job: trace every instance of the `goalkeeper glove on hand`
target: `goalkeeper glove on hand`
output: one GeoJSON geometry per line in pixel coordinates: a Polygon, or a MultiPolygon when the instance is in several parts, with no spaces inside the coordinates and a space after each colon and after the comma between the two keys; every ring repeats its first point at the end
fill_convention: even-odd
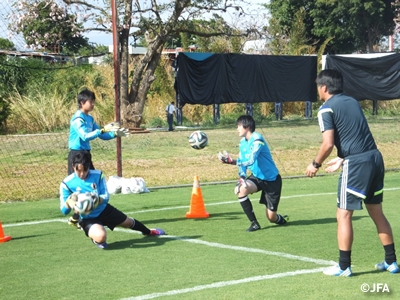
{"type": "Polygon", "coordinates": [[[76,204],[79,192],[75,192],[71,194],[67,199],[65,203],[65,204],[68,209],[72,209],[75,205],[76,204]]]}
{"type": "Polygon", "coordinates": [[[103,201],[102,198],[100,198],[96,192],[92,192],[90,193],[93,201],[93,209],[95,208],[103,201]]]}
{"type": "Polygon", "coordinates": [[[218,157],[219,159],[222,163],[231,164],[235,164],[233,160],[229,154],[224,150],[221,154],[221,152],[218,153],[218,157]]]}
{"type": "Polygon", "coordinates": [[[125,137],[129,136],[129,130],[124,128],[119,128],[121,129],[117,129],[114,133],[116,138],[117,137],[125,137]]]}
{"type": "Polygon", "coordinates": [[[114,132],[118,130],[119,128],[120,130],[120,126],[119,122],[112,122],[106,125],[101,129],[101,133],[112,132],[114,132]]]}
{"type": "Polygon", "coordinates": [[[244,187],[247,187],[247,185],[246,181],[244,177],[241,177],[239,178],[234,191],[235,191],[235,194],[239,194],[240,190],[240,188],[243,184],[244,187]]]}

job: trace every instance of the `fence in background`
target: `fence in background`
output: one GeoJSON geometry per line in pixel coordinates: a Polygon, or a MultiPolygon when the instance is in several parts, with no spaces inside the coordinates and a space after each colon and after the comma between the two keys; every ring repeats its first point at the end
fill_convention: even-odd
{"type": "MultiPolygon", "coordinates": [[[[68,138],[68,133],[59,133],[55,134],[13,135],[0,136],[0,201],[33,200],[58,197],[59,192],[59,186],[61,181],[67,174],[68,138]]],[[[104,141],[97,139],[91,142],[94,163],[95,167],[103,170],[108,174],[117,174],[116,159],[116,148],[114,140],[108,141],[104,141]]]]}

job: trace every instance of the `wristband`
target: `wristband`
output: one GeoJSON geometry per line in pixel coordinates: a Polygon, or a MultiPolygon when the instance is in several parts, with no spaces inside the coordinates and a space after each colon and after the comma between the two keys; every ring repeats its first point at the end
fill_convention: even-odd
{"type": "Polygon", "coordinates": [[[313,167],[318,169],[319,168],[321,167],[321,164],[317,163],[314,159],[312,163],[313,165],[313,167]]]}

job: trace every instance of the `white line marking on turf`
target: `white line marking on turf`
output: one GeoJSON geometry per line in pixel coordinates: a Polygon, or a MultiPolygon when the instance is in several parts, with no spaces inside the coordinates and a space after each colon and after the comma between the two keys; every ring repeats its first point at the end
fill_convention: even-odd
{"type": "MultiPolygon", "coordinates": [[[[281,252],[269,251],[260,249],[237,246],[226,245],[221,243],[209,242],[197,239],[189,239],[189,238],[173,236],[169,235],[168,235],[158,237],[160,238],[166,238],[197,244],[205,245],[205,246],[246,252],[257,253],[268,255],[281,257],[289,259],[307,262],[323,265],[332,265],[332,261],[328,261],[320,259],[315,259],[307,257],[299,256],[281,252]]],[[[57,222],[61,222],[66,223],[66,219],[54,219],[52,220],[37,221],[29,222],[4,225],[2,227],[11,227],[27,225],[37,225],[46,223],[57,222]]],[[[120,228],[115,228],[114,231],[120,231],[128,233],[137,234],[141,234],[140,232],[134,231],[128,229],[120,228]]]]}
{"type": "MultiPolygon", "coordinates": [[[[163,236],[159,236],[158,238],[166,238],[197,244],[206,245],[204,246],[226,249],[247,252],[255,253],[259,253],[272,256],[276,256],[285,258],[295,260],[313,263],[321,265],[332,265],[332,261],[330,261],[319,259],[315,259],[307,257],[299,256],[281,252],[269,251],[255,248],[251,248],[239,246],[234,246],[218,243],[213,242],[209,242],[198,239],[191,239],[183,237],[174,236],[168,235],[163,236]]],[[[129,233],[137,233],[131,230],[122,228],[116,228],[113,230],[121,231],[129,233]]]]}
{"type": "Polygon", "coordinates": [[[237,280],[225,281],[217,282],[209,284],[196,286],[191,288],[186,288],[177,290],[173,290],[165,292],[156,293],[139,296],[120,299],[123,300],[139,300],[152,299],[164,296],[170,296],[187,293],[209,289],[215,288],[219,288],[234,285],[258,281],[285,277],[298,275],[315,273],[322,272],[325,268],[318,268],[316,269],[306,269],[294,271],[289,272],[266,275],[250,277],[237,280]]]}
{"type": "Polygon", "coordinates": [[[67,219],[63,218],[56,218],[58,219],[53,219],[37,221],[33,221],[20,223],[6,224],[2,224],[2,227],[16,227],[21,226],[36,225],[48,223],[57,222],[62,222],[67,223],[67,219]]]}

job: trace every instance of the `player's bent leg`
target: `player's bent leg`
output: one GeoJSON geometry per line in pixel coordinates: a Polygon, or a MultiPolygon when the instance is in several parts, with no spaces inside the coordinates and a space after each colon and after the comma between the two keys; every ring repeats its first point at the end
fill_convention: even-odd
{"type": "Polygon", "coordinates": [[[106,242],[107,237],[107,233],[105,229],[102,225],[98,224],[94,224],[89,228],[88,233],[88,237],[92,239],[93,241],[94,242],[98,244],[102,244],[106,242]]]}
{"type": "Polygon", "coordinates": [[[268,220],[272,223],[274,223],[280,225],[286,224],[289,220],[289,216],[287,215],[281,215],[274,211],[271,211],[271,210],[267,208],[266,211],[266,215],[268,220]]]}
{"type": "Polygon", "coordinates": [[[157,236],[164,235],[166,234],[164,230],[160,229],[161,228],[150,229],[141,222],[135,219],[128,217],[127,217],[123,223],[122,223],[118,225],[125,228],[129,228],[136,231],[140,231],[143,235],[148,236],[157,236]]]}
{"type": "Polygon", "coordinates": [[[370,216],[374,222],[377,229],[378,235],[381,242],[383,246],[385,254],[385,258],[382,262],[375,265],[375,268],[380,271],[387,271],[393,274],[400,273],[400,268],[398,267],[396,255],[392,230],[391,226],[389,222],[385,216],[382,209],[382,204],[380,203],[378,204],[366,204],[366,207],[370,216]]]}
{"type": "Polygon", "coordinates": [[[260,225],[258,222],[254,212],[252,204],[248,196],[247,195],[243,197],[239,197],[238,200],[241,206],[243,211],[246,215],[248,219],[251,223],[249,228],[245,231],[250,232],[256,231],[260,229],[261,229],[260,225]]]}
{"type": "Polygon", "coordinates": [[[382,206],[381,202],[380,204],[365,204],[367,210],[377,229],[378,235],[380,240],[383,245],[388,245],[393,243],[393,236],[392,229],[390,224],[383,213],[382,206]]]}

